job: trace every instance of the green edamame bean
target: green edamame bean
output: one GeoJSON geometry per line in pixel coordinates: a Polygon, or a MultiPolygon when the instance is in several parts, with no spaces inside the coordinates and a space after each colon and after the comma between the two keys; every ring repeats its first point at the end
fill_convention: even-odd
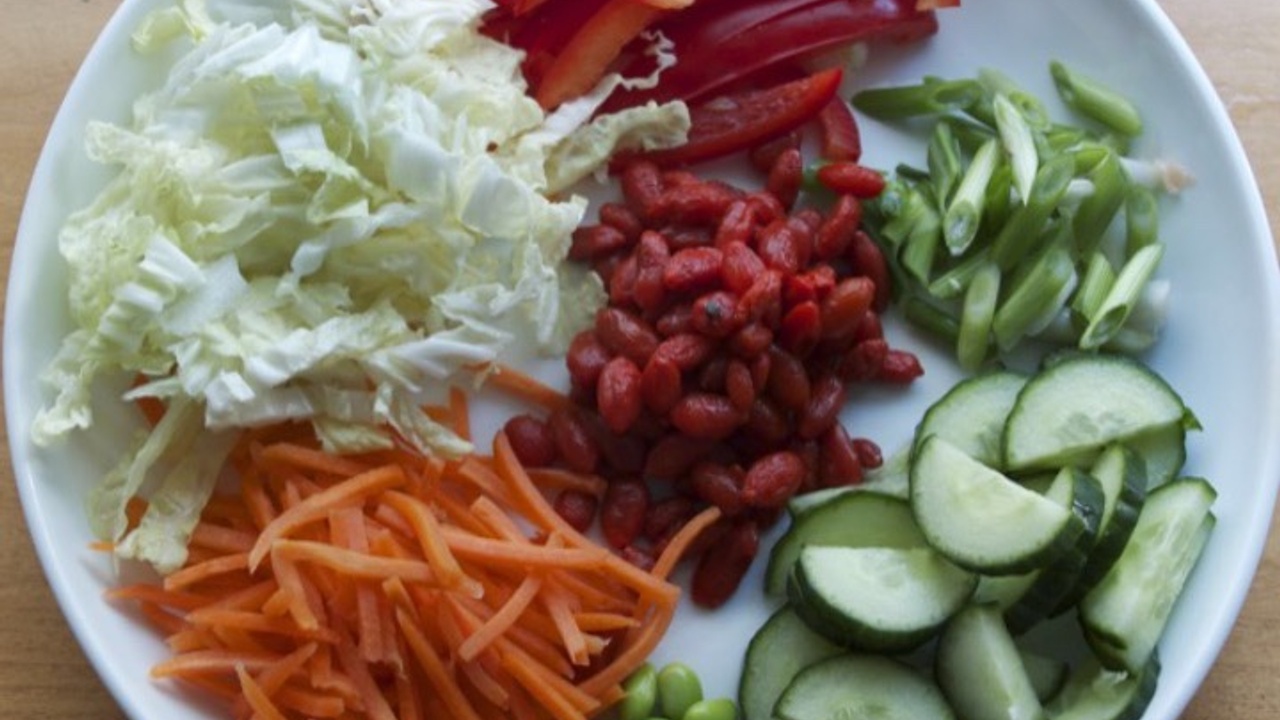
{"type": "Polygon", "coordinates": [[[687,665],[676,661],[663,667],[657,674],[658,701],[663,715],[672,720],[682,719],[688,709],[704,698],[701,683],[696,673],[687,665]]]}
{"type": "Polygon", "coordinates": [[[702,700],[690,706],[680,720],[737,720],[737,708],[733,701],[727,698],[715,698],[702,700]]]}
{"type": "Polygon", "coordinates": [[[650,663],[645,663],[634,672],[623,684],[625,695],[619,705],[619,712],[620,720],[648,720],[654,711],[656,706],[658,693],[657,672],[650,663]]]}

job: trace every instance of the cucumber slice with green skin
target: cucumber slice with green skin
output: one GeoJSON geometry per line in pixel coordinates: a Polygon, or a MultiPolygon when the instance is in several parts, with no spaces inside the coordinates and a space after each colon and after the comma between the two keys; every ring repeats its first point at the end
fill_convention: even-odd
{"type": "Polygon", "coordinates": [[[993,605],[970,605],[959,612],[946,626],[939,638],[935,663],[935,674],[938,683],[960,720],[1043,720],[1046,716],[1011,635],[1006,627],[999,608],[993,605]]]}
{"type": "Polygon", "coordinates": [[[818,631],[831,634],[836,641],[859,650],[893,653],[912,650],[932,638],[946,621],[964,606],[972,594],[977,580],[974,575],[955,566],[930,548],[842,547],[809,546],[801,552],[789,585],[789,597],[798,615],[818,631]]]}
{"type": "Polygon", "coordinates": [[[822,489],[793,496],[788,502],[787,507],[788,513],[793,521],[817,507],[844,494],[860,492],[875,492],[905,500],[909,499],[909,469],[910,445],[900,449],[885,460],[881,466],[866,471],[862,482],[854,485],[822,489]]]}
{"type": "Polygon", "coordinates": [[[747,648],[739,688],[739,704],[744,720],[773,720],[776,703],[795,676],[805,668],[819,661],[845,653],[844,649],[816,633],[788,606],[784,606],[773,614],[754,635],[747,648]]]}
{"type": "Polygon", "coordinates": [[[1088,552],[1088,558],[1080,572],[1075,586],[1061,601],[1054,614],[1064,612],[1074,606],[1084,594],[1102,579],[1122,553],[1133,531],[1146,496],[1147,479],[1144,462],[1136,453],[1122,445],[1111,445],[1103,452],[1090,469],[1090,475],[1097,480],[1105,499],[1096,540],[1088,552]]]}
{"type": "Polygon", "coordinates": [[[1148,496],[1125,550],[1102,580],[1078,603],[1079,618],[1087,640],[1104,666],[1136,674],[1141,672],[1151,657],[1186,580],[1200,556],[1215,522],[1211,507],[1217,493],[1208,482],[1199,478],[1180,478],[1156,489],[1148,496]]]}
{"type": "Polygon", "coordinates": [[[1028,678],[1037,697],[1043,705],[1058,695],[1065,685],[1070,671],[1068,663],[1058,658],[1045,656],[1019,647],[1019,655],[1028,678]]]}
{"type": "Polygon", "coordinates": [[[1046,566],[1063,553],[1072,550],[1085,529],[1084,524],[1071,510],[1017,483],[971,458],[942,438],[931,436],[923,441],[912,464],[911,479],[911,504],[916,520],[928,543],[940,553],[961,567],[988,575],[1021,574],[1046,566]]]}
{"type": "Polygon", "coordinates": [[[928,679],[903,663],[885,657],[854,654],[847,654],[827,659],[804,669],[790,684],[775,707],[775,716],[782,720],[955,720],[955,715],[940,690],[928,679]]]}
{"type": "Polygon", "coordinates": [[[924,438],[934,434],[941,437],[979,462],[997,469],[1003,465],[1002,437],[1004,425],[1018,395],[1029,378],[1020,374],[1004,370],[991,372],[964,380],[953,387],[927,410],[916,430],[915,438],[917,449],[924,438]]]}
{"type": "Polygon", "coordinates": [[[1150,491],[1170,481],[1180,474],[1186,459],[1186,427],[1181,423],[1139,435],[1124,443],[1143,459],[1145,468],[1147,481],[1146,490],[1150,491]]]}
{"type": "Polygon", "coordinates": [[[1099,481],[1088,474],[1073,468],[1063,468],[1045,492],[1045,497],[1071,509],[1086,527],[1072,547],[1045,566],[1027,575],[988,579],[985,592],[992,592],[992,588],[1003,588],[1002,592],[1015,596],[997,599],[1009,631],[1016,635],[1027,631],[1051,615],[1077,587],[1081,571],[1086,565],[1097,539],[1105,502],[1104,493],[1099,481]]]}
{"type": "Polygon", "coordinates": [[[1063,466],[1089,458],[1105,445],[1182,423],[1195,423],[1178,396],[1163,379],[1137,361],[1125,357],[1102,355],[1076,355],[1061,359],[1036,375],[1025,385],[1008,417],[1003,434],[1004,467],[1010,471],[1063,466]]]}
{"type": "Polygon", "coordinates": [[[799,516],[771,551],[765,574],[765,590],[768,595],[781,596],[786,592],[787,579],[802,548],[812,545],[863,547],[869,546],[892,547],[923,547],[927,544],[916,525],[910,504],[902,499],[873,492],[856,492],[839,495],[799,516]]]}
{"type": "Polygon", "coordinates": [[[1053,720],[1140,720],[1155,693],[1160,667],[1157,659],[1153,656],[1140,673],[1135,674],[1106,670],[1094,659],[1088,660],[1071,673],[1062,690],[1045,706],[1053,720]]]}

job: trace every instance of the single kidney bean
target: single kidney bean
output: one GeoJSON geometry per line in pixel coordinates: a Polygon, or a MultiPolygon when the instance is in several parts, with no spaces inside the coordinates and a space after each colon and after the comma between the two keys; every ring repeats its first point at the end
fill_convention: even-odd
{"type": "Polygon", "coordinates": [[[548,425],[555,443],[561,461],[572,470],[582,473],[594,473],[599,463],[600,452],[583,423],[572,410],[562,409],[552,413],[548,420],[548,425]]]}
{"type": "Polygon", "coordinates": [[[682,375],[679,366],[672,360],[656,352],[646,365],[641,378],[642,395],[645,406],[657,416],[665,416],[682,396],[682,375]]]}
{"type": "Polygon", "coordinates": [[[783,317],[777,335],[777,344],[794,355],[801,357],[807,356],[822,336],[823,329],[820,309],[815,301],[807,301],[794,305],[783,317]]]}
{"type": "Polygon", "coordinates": [[[804,224],[787,218],[781,218],[758,230],[756,241],[756,250],[764,264],[787,275],[795,274],[804,266],[807,254],[805,245],[808,240],[802,229],[804,224]]]}
{"type": "Polygon", "coordinates": [[[852,340],[855,344],[862,341],[870,339],[883,339],[884,336],[882,324],[878,314],[874,312],[870,312],[864,314],[862,319],[855,330],[852,340]]]}
{"type": "Polygon", "coordinates": [[[924,370],[917,357],[913,353],[897,349],[890,349],[886,355],[884,362],[881,366],[877,378],[882,381],[897,384],[907,384],[924,374],[924,370]]]}
{"type": "Polygon", "coordinates": [[[862,207],[860,201],[852,195],[844,194],[839,197],[831,210],[823,220],[815,234],[814,243],[814,253],[820,259],[826,261],[835,260],[843,255],[853,240],[862,220],[862,207]]]}
{"type": "Polygon", "coordinates": [[[653,355],[672,361],[682,371],[691,370],[703,364],[711,356],[715,349],[715,344],[708,338],[692,332],[686,332],[669,336],[659,344],[653,355]]]}
{"type": "Polygon", "coordinates": [[[666,287],[663,279],[665,268],[671,256],[667,243],[661,234],[647,230],[641,234],[638,246],[635,252],[637,270],[632,292],[634,297],[635,304],[647,313],[657,312],[664,307],[666,300],[666,287]]]}
{"type": "Polygon", "coordinates": [[[601,343],[593,330],[584,330],[576,335],[571,342],[566,354],[566,364],[572,383],[576,386],[594,389],[600,373],[612,356],[609,350],[601,343]]]}
{"type": "Polygon", "coordinates": [[[666,239],[667,243],[673,252],[688,248],[712,246],[713,242],[713,233],[706,228],[687,226],[666,227],[661,233],[666,239]]]}
{"type": "Polygon", "coordinates": [[[878,377],[889,353],[888,343],[880,337],[859,342],[851,347],[840,359],[837,365],[836,372],[845,382],[862,382],[871,380],[878,377]]]}
{"type": "Polygon", "coordinates": [[[626,356],[639,366],[643,366],[656,349],[659,343],[658,335],[641,319],[631,313],[617,307],[606,307],[598,311],[596,319],[596,334],[600,342],[607,348],[614,353],[626,356]]]}
{"type": "Polygon", "coordinates": [[[836,487],[857,484],[863,480],[863,468],[855,448],[842,424],[836,423],[827,430],[820,440],[821,461],[820,484],[824,487],[836,487]]]}
{"type": "Polygon", "coordinates": [[[687,182],[681,181],[671,183],[669,174],[668,185],[661,197],[657,219],[667,223],[715,227],[731,203],[741,197],[741,192],[723,183],[696,179],[687,182]]]}
{"type": "Polygon", "coordinates": [[[811,390],[809,378],[802,362],[795,356],[775,346],[770,351],[770,373],[767,389],[770,396],[778,402],[781,407],[799,412],[808,404],[811,390]]]}
{"type": "Polygon", "coordinates": [[[740,513],[744,509],[743,494],[743,478],[740,470],[711,462],[701,462],[692,469],[689,478],[689,487],[698,498],[720,509],[726,517],[731,517],[740,513]]]}
{"type": "Polygon", "coordinates": [[[744,419],[728,398],[721,395],[706,393],[692,393],[682,398],[671,410],[670,419],[673,425],[682,432],[692,437],[710,440],[720,440],[728,437],[741,424],[744,419]]]}
{"type": "Polygon", "coordinates": [[[792,207],[799,193],[804,171],[801,153],[798,147],[786,148],[779,153],[769,171],[766,182],[766,190],[773,194],[786,209],[792,207]]]}
{"type": "Polygon", "coordinates": [[[725,536],[701,555],[692,577],[690,596],[696,604],[705,608],[716,608],[724,604],[732,595],[742,580],[759,550],[759,531],[755,523],[747,518],[733,523],[725,536]]]}
{"type": "Polygon", "coordinates": [[[798,417],[797,434],[802,439],[816,439],[837,423],[839,414],[845,403],[847,396],[846,384],[833,374],[825,374],[813,382],[810,399],[798,417]]]}
{"type": "Polygon", "coordinates": [[[855,273],[869,278],[875,284],[875,297],[872,306],[877,312],[883,312],[890,303],[892,286],[888,266],[882,251],[866,232],[858,230],[850,246],[850,261],[855,273]]]}
{"type": "Polygon", "coordinates": [[[816,489],[820,486],[821,454],[819,443],[814,440],[803,440],[795,439],[792,444],[790,450],[796,454],[801,460],[805,470],[801,485],[796,493],[809,492],[816,489]]]}
{"type": "Polygon", "coordinates": [[[634,253],[625,256],[613,269],[610,275],[608,287],[609,303],[615,306],[623,306],[632,304],[634,300],[634,289],[638,274],[638,262],[634,253]]]}
{"type": "Polygon", "coordinates": [[[784,281],[782,273],[772,269],[768,269],[757,277],[750,288],[741,296],[740,303],[744,322],[758,321],[768,327],[776,326],[780,319],[782,308],[782,294],[784,281]]]}
{"type": "Polygon", "coordinates": [[[601,531],[606,541],[614,548],[620,549],[630,546],[641,535],[650,500],[648,488],[643,482],[635,480],[614,480],[608,484],[600,510],[601,531]]]}
{"type": "Polygon", "coordinates": [[[696,464],[710,455],[714,447],[712,443],[679,433],[669,433],[658,440],[649,449],[642,474],[647,478],[665,481],[673,481],[686,475],[696,464]]]}
{"type": "Polygon", "coordinates": [[[805,463],[794,451],[779,451],[764,456],[754,462],[747,471],[742,483],[741,497],[748,504],[754,507],[777,507],[784,503],[801,487],[807,471],[805,463]]]}
{"type": "Polygon", "coordinates": [[[668,290],[679,293],[699,293],[718,287],[724,258],[721,250],[714,247],[694,247],[681,250],[673,254],[664,269],[663,282],[668,290]]]}
{"type": "Polygon", "coordinates": [[[757,394],[757,390],[754,383],[751,370],[745,362],[739,359],[733,359],[727,363],[724,382],[724,386],[726,394],[735,407],[744,415],[749,413],[757,394]]]}
{"type": "Polygon", "coordinates": [[[851,441],[858,458],[859,463],[865,468],[870,469],[880,467],[883,463],[883,456],[880,447],[874,442],[866,438],[856,438],[851,441]]]}
{"type": "Polygon", "coordinates": [[[778,199],[770,193],[765,191],[759,191],[746,194],[745,200],[751,207],[757,225],[765,226],[786,217],[786,209],[778,199]]]}
{"type": "Polygon", "coordinates": [[[666,338],[679,334],[693,332],[692,321],[692,302],[681,302],[669,306],[658,319],[654,326],[659,335],[666,338]]]}
{"type": "Polygon", "coordinates": [[[580,532],[586,532],[591,526],[594,521],[599,501],[594,495],[578,490],[566,490],[559,493],[554,500],[553,509],[574,528],[580,532]]]}
{"type": "Polygon", "coordinates": [[[745,244],[751,241],[756,223],[754,206],[745,200],[739,199],[729,205],[717,226],[714,238],[714,245],[723,249],[730,244],[737,242],[745,244]]]}
{"type": "Polygon", "coordinates": [[[721,281],[726,289],[738,294],[746,292],[766,269],[765,264],[755,252],[743,242],[734,241],[721,246],[723,253],[723,259],[721,281]]]}
{"type": "Polygon", "coordinates": [[[643,532],[645,537],[655,544],[667,539],[696,514],[696,509],[694,503],[690,498],[680,495],[674,495],[653,503],[649,506],[646,516],[643,532]]]}
{"type": "Polygon", "coordinates": [[[504,425],[504,431],[514,453],[521,464],[530,467],[547,467],[557,460],[557,450],[555,441],[547,422],[530,414],[521,414],[510,418],[504,425]]]}
{"type": "Polygon", "coordinates": [[[620,555],[623,560],[643,571],[648,572],[652,570],[656,563],[656,559],[651,551],[632,545],[628,545],[620,550],[620,555]]]}
{"type": "Polygon", "coordinates": [[[662,175],[655,164],[645,161],[639,161],[629,164],[621,175],[619,181],[620,189],[627,207],[645,224],[652,224],[658,212],[663,193],[663,184],[662,175]]]}
{"type": "Polygon", "coordinates": [[[774,335],[772,330],[759,322],[752,322],[739,329],[730,339],[728,347],[733,354],[742,359],[751,360],[762,355],[772,343],[774,335]]]}
{"type": "Polygon", "coordinates": [[[616,202],[606,202],[601,205],[598,212],[599,223],[613,227],[622,232],[629,242],[635,242],[639,239],[644,228],[643,224],[633,211],[623,204],[616,202]]]}
{"type": "MultiPolygon", "coordinates": [[[[792,214],[792,218],[803,226],[806,235],[812,243],[813,236],[821,225],[823,220],[823,214],[814,208],[806,207],[798,209],[792,214]]],[[[813,255],[810,249],[809,256],[813,255]]]]}
{"type": "Polygon", "coordinates": [[[875,170],[847,161],[826,164],[817,171],[817,179],[821,184],[834,192],[852,195],[862,200],[877,197],[884,189],[886,182],[884,176],[875,170]]]}
{"type": "Polygon", "coordinates": [[[700,296],[693,304],[692,313],[692,323],[694,330],[710,338],[720,339],[728,336],[741,327],[743,321],[737,296],[730,292],[722,290],[717,290],[700,296]]]}
{"type": "Polygon", "coordinates": [[[596,396],[598,412],[607,427],[613,432],[619,434],[626,433],[639,417],[644,404],[642,392],[642,373],[635,363],[625,356],[618,356],[609,361],[603,369],[598,379],[596,396]]]}
{"type": "Polygon", "coordinates": [[[631,242],[624,233],[611,225],[599,224],[578,226],[573,233],[568,258],[577,261],[591,261],[612,253],[626,249],[631,242]]]}
{"type": "Polygon", "coordinates": [[[821,304],[822,332],[823,337],[829,338],[848,337],[857,331],[872,304],[876,287],[868,277],[852,277],[844,280],[837,284],[821,304]]]}

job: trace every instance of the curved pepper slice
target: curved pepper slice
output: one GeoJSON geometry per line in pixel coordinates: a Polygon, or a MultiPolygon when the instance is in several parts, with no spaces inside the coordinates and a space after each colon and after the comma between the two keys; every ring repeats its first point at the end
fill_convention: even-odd
{"type": "Polygon", "coordinates": [[[831,68],[800,79],[762,90],[752,90],[719,97],[690,107],[691,124],[687,142],[681,146],[639,154],[624,154],[616,160],[615,167],[622,167],[631,160],[644,159],[663,167],[693,164],[750,148],[789,132],[814,118],[836,95],[842,76],[840,68],[831,68]]]}

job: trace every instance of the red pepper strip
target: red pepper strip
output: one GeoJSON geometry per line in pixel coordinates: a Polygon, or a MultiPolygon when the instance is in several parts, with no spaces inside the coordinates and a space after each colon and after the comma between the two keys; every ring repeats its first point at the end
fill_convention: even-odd
{"type": "Polygon", "coordinates": [[[822,156],[828,160],[857,162],[860,158],[862,149],[859,130],[851,107],[840,97],[832,99],[819,114],[818,119],[822,148],[822,156]]]}
{"type": "MultiPolygon", "coordinates": [[[[754,15],[742,7],[729,6],[720,19],[710,18],[700,27],[682,25],[687,16],[703,15],[696,9],[676,14],[658,26],[675,44],[678,63],[665,71],[657,88],[617,94],[605,107],[606,112],[651,101],[696,100],[720,91],[728,83],[770,65],[861,41],[882,40],[903,42],[919,40],[936,33],[938,26],[935,14],[915,11],[914,0],[768,0],[750,5],[754,15]]],[[[636,72],[627,66],[622,72],[628,76],[636,72]]]]}
{"type": "Polygon", "coordinates": [[[535,97],[543,108],[551,109],[566,101],[586,93],[603,77],[607,69],[624,47],[648,27],[669,12],[635,0],[609,0],[572,37],[550,65],[536,91],[535,97]]]}
{"type": "Polygon", "coordinates": [[[607,0],[553,0],[542,5],[535,10],[515,20],[506,36],[499,38],[511,46],[526,51],[526,57],[521,66],[526,79],[532,88],[536,89],[556,58],[581,27],[606,4],[607,0]]]}
{"type": "Polygon", "coordinates": [[[622,167],[631,160],[644,159],[663,167],[693,164],[750,148],[789,132],[815,117],[836,95],[843,74],[839,67],[819,72],[804,78],[762,90],[755,90],[721,97],[690,107],[691,124],[687,142],[677,147],[618,158],[614,167],[622,167]]]}

